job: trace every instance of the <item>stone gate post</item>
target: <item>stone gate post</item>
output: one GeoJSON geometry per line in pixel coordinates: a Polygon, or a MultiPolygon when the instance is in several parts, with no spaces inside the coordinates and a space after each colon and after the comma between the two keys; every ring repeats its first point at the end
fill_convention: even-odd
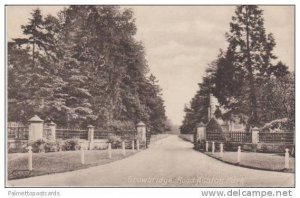
{"type": "Polygon", "coordinates": [[[137,127],[137,140],[138,140],[140,144],[145,145],[146,145],[146,126],[143,122],[139,122],[136,127],[137,127]]]}
{"type": "Polygon", "coordinates": [[[40,139],[44,138],[43,137],[43,123],[44,121],[36,115],[30,119],[29,122],[29,135],[28,140],[30,141],[34,141],[40,139]]]}
{"type": "Polygon", "coordinates": [[[197,151],[198,150],[200,145],[199,146],[198,141],[205,140],[206,138],[206,133],[205,135],[206,129],[206,125],[201,122],[202,123],[197,124],[196,129],[194,133],[194,147],[197,151]]]}
{"type": "Polygon", "coordinates": [[[55,123],[51,121],[49,124],[49,127],[51,131],[51,140],[54,141],[56,140],[56,124],[55,123]]]}
{"type": "Polygon", "coordinates": [[[252,143],[255,144],[259,143],[259,129],[256,127],[255,126],[252,130],[252,143]]]}

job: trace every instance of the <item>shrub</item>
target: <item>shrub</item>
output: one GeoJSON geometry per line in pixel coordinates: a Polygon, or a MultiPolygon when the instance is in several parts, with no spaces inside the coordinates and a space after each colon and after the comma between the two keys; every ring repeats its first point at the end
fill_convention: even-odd
{"type": "Polygon", "coordinates": [[[224,150],[227,151],[237,151],[238,147],[239,146],[240,146],[242,145],[237,143],[226,141],[224,145],[224,150]]]}
{"type": "Polygon", "coordinates": [[[198,140],[196,150],[203,151],[205,151],[206,147],[206,141],[204,140],[200,140],[202,141],[198,140]]]}
{"type": "Polygon", "coordinates": [[[45,152],[57,152],[59,149],[59,145],[57,141],[48,141],[47,143],[46,141],[44,148],[45,148],[45,152]]]}
{"type": "Polygon", "coordinates": [[[71,151],[78,150],[81,148],[80,145],[79,140],[75,138],[71,139],[69,139],[65,140],[62,146],[62,150],[68,151],[73,150],[71,151]]]}
{"type": "Polygon", "coordinates": [[[121,137],[116,135],[112,135],[111,137],[110,135],[108,142],[112,144],[112,148],[116,148],[120,145],[122,141],[121,137]]]}
{"type": "Polygon", "coordinates": [[[28,144],[28,145],[32,147],[32,152],[36,152],[34,153],[41,152],[45,152],[45,145],[47,141],[44,139],[39,139],[37,140],[32,142],[28,144]]]}
{"type": "Polygon", "coordinates": [[[64,145],[64,141],[61,139],[57,139],[56,142],[58,147],[58,151],[63,150],[64,145]]]}
{"type": "Polygon", "coordinates": [[[19,140],[17,140],[13,143],[7,142],[8,149],[7,147],[8,154],[9,153],[23,153],[28,152],[27,147],[27,143],[25,143],[19,140]]]}

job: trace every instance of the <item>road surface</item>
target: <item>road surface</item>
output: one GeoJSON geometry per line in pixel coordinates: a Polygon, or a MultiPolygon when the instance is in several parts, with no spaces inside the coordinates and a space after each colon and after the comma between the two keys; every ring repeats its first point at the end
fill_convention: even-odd
{"type": "Polygon", "coordinates": [[[107,164],[80,170],[69,172],[8,181],[8,186],[24,186],[39,187],[48,186],[55,187],[59,186],[64,187],[80,186],[85,187],[128,187],[143,186],[147,187],[162,186],[195,187],[290,187],[294,186],[294,174],[249,169],[226,164],[205,155],[192,149],[193,145],[191,143],[184,141],[175,135],[171,135],[166,138],[153,143],[150,148],[127,158],[107,164]]]}

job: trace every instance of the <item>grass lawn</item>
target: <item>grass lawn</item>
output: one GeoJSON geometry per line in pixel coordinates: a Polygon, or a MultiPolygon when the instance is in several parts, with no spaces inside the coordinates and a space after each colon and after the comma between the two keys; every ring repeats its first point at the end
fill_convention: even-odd
{"type": "Polygon", "coordinates": [[[112,157],[110,160],[108,157],[108,150],[85,150],[85,164],[81,164],[80,151],[67,151],[47,153],[33,153],[33,171],[28,171],[28,153],[20,153],[8,154],[8,178],[9,180],[49,174],[71,171],[85,168],[93,166],[105,164],[110,162],[125,158],[138,152],[136,151],[126,150],[126,156],[122,156],[122,149],[112,149],[112,157]]]}
{"type": "MultiPolygon", "coordinates": [[[[288,170],[284,170],[284,166],[285,160],[284,155],[280,154],[259,153],[251,152],[242,152],[241,155],[241,161],[239,165],[249,167],[260,169],[271,170],[276,171],[295,172],[295,159],[292,157],[290,157],[290,169],[288,170]]],[[[223,158],[221,159],[220,156],[219,152],[215,152],[213,156],[211,152],[206,152],[206,154],[232,164],[236,164],[237,162],[237,152],[224,152],[223,158]]]]}

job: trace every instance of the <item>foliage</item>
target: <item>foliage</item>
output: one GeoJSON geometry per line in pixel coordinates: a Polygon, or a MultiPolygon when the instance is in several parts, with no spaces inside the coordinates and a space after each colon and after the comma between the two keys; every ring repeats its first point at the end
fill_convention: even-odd
{"type": "Polygon", "coordinates": [[[295,83],[294,74],[289,72],[286,65],[280,61],[274,64],[277,58],[273,53],[273,49],[276,44],[272,34],[267,35],[264,26],[263,11],[258,6],[248,5],[243,6],[237,6],[235,13],[230,24],[230,31],[225,34],[229,45],[226,51],[221,50],[215,61],[210,64],[202,81],[199,85],[199,89],[191,101],[190,105],[186,105],[185,110],[185,117],[180,128],[182,133],[191,133],[198,123],[202,122],[207,123],[208,119],[209,94],[213,94],[218,99],[223,111],[213,112],[215,116],[219,117],[226,121],[233,121],[236,116],[242,117],[248,128],[251,126],[263,126],[264,124],[273,120],[288,117],[290,126],[294,126],[295,108],[295,83]]]}
{"type": "Polygon", "coordinates": [[[60,147],[59,142],[55,141],[47,141],[44,146],[45,152],[55,152],[59,151],[60,147]]]}
{"type": "Polygon", "coordinates": [[[79,141],[79,139],[74,138],[72,139],[68,139],[63,141],[62,150],[67,151],[72,151],[79,150],[81,147],[79,141]]]}
{"type": "Polygon", "coordinates": [[[51,120],[60,125],[71,125],[75,127],[85,126],[91,124],[97,127],[108,126],[118,122],[129,122],[138,123],[142,119],[152,131],[159,132],[164,131],[165,118],[165,110],[158,82],[153,75],[149,73],[149,67],[145,58],[144,46],[135,39],[136,29],[133,13],[130,9],[122,9],[117,6],[69,6],[60,12],[57,17],[49,15],[44,17],[39,9],[33,10],[32,15],[27,25],[22,26],[24,38],[17,38],[8,44],[8,76],[9,120],[26,122],[33,114],[38,114],[42,119],[51,120]]]}
{"type": "Polygon", "coordinates": [[[187,104],[184,109],[185,113],[186,113],[182,124],[180,128],[181,133],[186,134],[192,134],[197,124],[201,122],[203,123],[207,123],[208,121],[208,114],[209,98],[209,94],[213,92],[214,88],[214,80],[215,76],[214,76],[213,72],[215,69],[215,62],[213,62],[206,71],[207,75],[203,79],[202,83],[199,83],[199,89],[195,95],[192,99],[189,106],[187,104]]]}
{"type": "Polygon", "coordinates": [[[36,153],[45,152],[45,145],[47,141],[48,140],[43,139],[39,139],[34,141],[30,143],[29,142],[29,146],[33,147],[32,148],[32,152],[36,153]]]}
{"type": "Polygon", "coordinates": [[[258,88],[258,93],[260,104],[260,119],[265,123],[271,122],[271,121],[279,119],[288,118],[287,122],[289,126],[288,128],[291,129],[293,128],[295,120],[295,83],[294,74],[290,73],[282,77],[273,77],[267,82],[262,85],[258,88]]]}
{"type": "Polygon", "coordinates": [[[270,77],[273,75],[279,76],[279,74],[284,75],[287,71],[287,67],[282,64],[275,66],[271,63],[277,58],[273,53],[273,49],[276,44],[272,34],[267,35],[264,26],[263,11],[257,6],[251,5],[247,5],[243,6],[237,6],[235,13],[230,24],[230,30],[226,35],[229,46],[225,57],[223,61],[225,66],[222,71],[222,66],[217,68],[221,70],[219,73],[225,73],[226,78],[222,80],[222,76],[216,80],[221,80],[222,82],[217,90],[223,89],[223,85],[225,85],[225,93],[227,93],[225,100],[220,96],[220,103],[236,113],[243,113],[249,117],[248,124],[253,126],[262,124],[260,119],[261,115],[259,111],[260,101],[257,92],[257,87],[269,81],[270,77]],[[224,69],[229,69],[229,72],[224,71],[224,69]]]}
{"type": "Polygon", "coordinates": [[[110,135],[108,142],[112,144],[112,148],[116,148],[120,145],[122,141],[121,137],[116,135],[112,135],[111,137],[110,135]]]}
{"type": "Polygon", "coordinates": [[[56,152],[60,150],[78,150],[80,147],[79,143],[77,139],[70,139],[62,141],[63,140],[57,140],[53,141],[44,139],[39,139],[29,143],[29,146],[32,146],[32,150],[34,153],[47,152],[56,152]]]}
{"type": "Polygon", "coordinates": [[[135,130],[135,124],[131,121],[123,121],[115,120],[110,122],[104,127],[106,127],[111,130],[114,131],[131,130],[135,130]]]}
{"type": "MultiPolygon", "coordinates": [[[[292,129],[291,127],[295,126],[293,125],[291,126],[290,120],[287,118],[283,118],[281,119],[277,119],[265,124],[261,129],[261,131],[265,131],[269,132],[274,131],[276,132],[277,131],[281,132],[283,130],[287,130],[292,129]]],[[[293,122],[292,124],[294,124],[293,122]]]]}

